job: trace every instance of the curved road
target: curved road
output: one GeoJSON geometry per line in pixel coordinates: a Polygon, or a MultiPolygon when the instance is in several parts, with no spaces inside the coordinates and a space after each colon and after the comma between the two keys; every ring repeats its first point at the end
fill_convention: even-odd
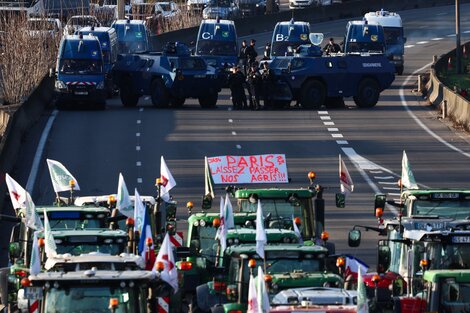
{"type": "MultiPolygon", "coordinates": [[[[154,183],[159,173],[160,156],[163,155],[178,184],[171,195],[180,203],[178,217],[182,219],[186,217],[185,203],[190,200],[199,208],[204,190],[204,156],[232,154],[239,155],[274,153],[286,153],[289,175],[294,186],[307,185],[307,171],[314,170],[317,174],[317,182],[331,188],[326,191],[327,218],[326,227],[337,246],[337,251],[352,253],[375,265],[376,233],[365,233],[363,243],[359,249],[348,249],[346,241],[348,228],[357,223],[375,225],[373,214],[373,196],[375,192],[384,192],[395,198],[399,194],[395,183],[400,175],[402,151],[406,150],[418,182],[426,186],[443,187],[468,187],[470,145],[468,135],[454,130],[438,118],[437,112],[430,110],[425,101],[412,91],[416,86],[416,72],[424,72],[434,56],[455,48],[454,6],[401,11],[407,39],[405,75],[397,76],[392,88],[382,93],[379,104],[374,109],[358,109],[349,100],[345,109],[310,111],[295,109],[284,111],[231,111],[226,89],[219,97],[218,110],[202,110],[192,99],[180,110],[158,110],[153,108],[148,100],[142,99],[139,108],[123,108],[116,99],[109,102],[107,110],[102,112],[64,111],[58,113],[48,137],[34,187],[33,199],[37,203],[50,203],[55,198],[44,158],[59,160],[75,175],[80,184],[82,195],[112,193],[116,191],[119,171],[123,173],[130,191],[137,187],[141,194],[155,194],[154,183]],[[334,193],[338,191],[338,156],[341,152],[355,182],[355,191],[347,200],[347,207],[339,210],[334,205],[334,193]]],[[[13,174],[21,184],[26,185],[39,138],[48,116],[26,138],[22,155],[13,174]]],[[[326,38],[332,36],[341,41],[347,20],[315,24],[312,20],[313,31],[324,33],[326,38]]],[[[470,30],[470,21],[462,19],[462,42],[467,41],[470,30]]],[[[269,33],[255,35],[260,47],[271,38],[269,33]]],[[[470,12],[470,6],[462,4],[462,16],[470,12]]]]}

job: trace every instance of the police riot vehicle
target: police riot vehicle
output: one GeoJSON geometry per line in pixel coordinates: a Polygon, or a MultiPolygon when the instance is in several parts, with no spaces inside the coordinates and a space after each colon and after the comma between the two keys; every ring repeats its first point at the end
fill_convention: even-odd
{"type": "Polygon", "coordinates": [[[369,23],[374,22],[380,24],[383,28],[385,36],[386,50],[386,54],[391,62],[395,65],[396,71],[398,75],[402,75],[404,68],[404,45],[406,41],[403,30],[402,21],[400,15],[394,12],[384,11],[383,9],[379,11],[366,13],[364,17],[369,23]]]}
{"type": "Polygon", "coordinates": [[[206,63],[203,58],[191,55],[188,47],[181,43],[168,43],[162,52],[120,55],[113,71],[113,78],[120,91],[120,96],[124,106],[136,106],[139,98],[144,95],[150,95],[153,105],[157,107],[181,107],[187,98],[197,98],[201,106],[208,108],[215,107],[218,97],[218,93],[221,89],[219,83],[217,70],[206,63]]]}
{"type": "Polygon", "coordinates": [[[136,20],[124,19],[122,20],[116,20],[111,26],[116,30],[118,41],[118,53],[136,53],[148,51],[150,50],[147,27],[144,20],[136,20]]]}
{"type": "Polygon", "coordinates": [[[56,67],[56,73],[55,90],[57,97],[57,106],[60,108],[67,106],[75,102],[88,107],[101,109],[105,108],[106,95],[105,82],[105,73],[102,51],[100,42],[97,37],[89,35],[84,36],[80,33],[77,35],[65,35],[61,41],[56,67]]]}
{"type": "MultiPolygon", "coordinates": [[[[364,52],[359,56],[355,54],[340,54],[332,56],[321,56],[319,46],[323,38],[322,34],[310,34],[310,38],[316,49],[302,44],[292,56],[277,57],[272,60],[270,67],[274,72],[275,80],[272,97],[276,104],[284,106],[289,104],[293,100],[298,102],[302,108],[315,109],[327,104],[327,99],[341,99],[345,97],[353,97],[355,104],[361,108],[370,108],[377,104],[381,92],[390,86],[394,80],[395,68],[383,54],[364,52]]],[[[374,50],[374,45],[368,45],[374,50]]],[[[375,42],[369,39],[369,43],[375,42]]]]}
{"type": "Polygon", "coordinates": [[[309,44],[310,24],[307,22],[291,20],[287,21],[278,22],[275,27],[273,32],[271,44],[271,58],[275,57],[280,56],[292,55],[292,51],[301,45],[309,44]]]}
{"type": "Polygon", "coordinates": [[[347,23],[345,37],[343,43],[343,52],[347,54],[357,54],[361,55],[380,54],[384,54],[386,49],[384,29],[381,25],[373,21],[369,22],[366,20],[361,21],[350,21],[347,23]]]}
{"type": "Polygon", "coordinates": [[[233,21],[229,20],[218,19],[209,19],[201,21],[199,29],[198,36],[194,53],[196,56],[200,56],[205,60],[207,64],[220,70],[221,79],[225,84],[230,68],[231,68],[238,63],[238,51],[236,27],[233,21]]]}

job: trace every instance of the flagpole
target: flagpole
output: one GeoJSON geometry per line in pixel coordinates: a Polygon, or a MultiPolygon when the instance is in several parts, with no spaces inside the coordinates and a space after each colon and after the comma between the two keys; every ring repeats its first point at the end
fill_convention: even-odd
{"type": "Polygon", "coordinates": [[[61,205],[60,204],[60,198],[58,192],[56,192],[56,196],[57,204],[60,208],[61,205]]]}

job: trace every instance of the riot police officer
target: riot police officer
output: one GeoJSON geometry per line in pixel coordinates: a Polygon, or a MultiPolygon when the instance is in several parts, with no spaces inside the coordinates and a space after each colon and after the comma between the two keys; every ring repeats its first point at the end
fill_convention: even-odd
{"type": "Polygon", "coordinates": [[[272,107],[273,104],[272,95],[270,91],[274,90],[273,85],[274,87],[275,76],[274,78],[274,73],[269,67],[269,63],[267,62],[263,62],[261,71],[262,85],[262,92],[264,104],[264,108],[272,107]]]}
{"type": "Polygon", "coordinates": [[[260,110],[260,95],[262,87],[262,78],[258,68],[258,62],[253,62],[250,67],[249,71],[247,75],[247,80],[248,88],[250,99],[250,108],[253,110],[260,110]]]}
{"type": "Polygon", "coordinates": [[[232,72],[229,76],[228,80],[228,84],[231,91],[232,100],[233,104],[233,108],[236,110],[244,108],[247,108],[247,101],[244,88],[245,82],[245,77],[241,71],[241,66],[236,66],[232,68],[232,72]]]}

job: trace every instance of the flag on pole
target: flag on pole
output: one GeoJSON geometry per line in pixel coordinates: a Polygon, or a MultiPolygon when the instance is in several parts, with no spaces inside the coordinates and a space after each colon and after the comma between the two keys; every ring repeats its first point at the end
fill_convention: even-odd
{"type": "Polygon", "coordinates": [[[224,209],[224,219],[225,225],[227,230],[235,228],[234,218],[233,213],[233,208],[230,200],[230,196],[228,192],[226,194],[224,209]]]}
{"type": "Polygon", "coordinates": [[[348,194],[354,191],[354,185],[352,179],[346,166],[340,155],[339,156],[339,172],[340,184],[341,192],[344,194],[348,194]]]}
{"type": "Polygon", "coordinates": [[[142,201],[138,192],[136,188],[135,191],[134,208],[134,212],[135,230],[140,232],[139,233],[142,237],[143,231],[143,227],[146,210],[145,206],[142,201]]]}
{"type": "Polygon", "coordinates": [[[149,217],[148,213],[145,213],[144,216],[143,229],[143,233],[140,237],[138,249],[139,253],[145,261],[146,266],[145,267],[146,270],[150,270],[153,268],[155,261],[155,254],[151,227],[149,221],[149,217]],[[152,245],[148,246],[147,241],[150,240],[151,244],[152,245]]]}
{"type": "Polygon", "coordinates": [[[367,299],[366,289],[365,285],[363,281],[363,276],[362,276],[365,272],[364,273],[360,267],[359,269],[358,275],[357,304],[357,312],[360,313],[368,313],[369,311],[367,299]]]}
{"type": "Polygon", "coordinates": [[[40,253],[39,249],[37,231],[35,231],[33,235],[33,241],[31,254],[30,267],[30,273],[31,275],[35,275],[39,274],[41,270],[40,257],[40,253]]]}
{"type": "Polygon", "coordinates": [[[57,249],[55,241],[53,236],[51,230],[46,210],[44,210],[44,230],[45,248],[45,252],[48,259],[57,255],[57,249]]]}
{"type": "Polygon", "coordinates": [[[161,156],[161,163],[160,172],[162,183],[161,189],[160,191],[160,195],[163,200],[168,202],[170,199],[169,191],[174,187],[176,186],[176,182],[174,179],[167,166],[163,156],[161,156]]]}
{"type": "MultiPolygon", "coordinates": [[[[164,269],[160,272],[160,276],[162,280],[166,281],[169,285],[173,287],[175,294],[178,289],[178,275],[173,254],[172,247],[168,233],[166,233],[160,249],[155,262],[156,266],[160,262],[164,264],[164,269]]],[[[154,267],[153,271],[156,271],[156,267],[154,267]]]]}
{"type": "Polygon", "coordinates": [[[298,238],[299,243],[303,244],[303,241],[301,233],[295,221],[295,219],[293,215],[292,216],[293,228],[294,232],[298,238]]]}
{"type": "Polygon", "coordinates": [[[214,189],[213,187],[214,183],[213,179],[208,162],[208,158],[206,156],[205,159],[205,196],[211,196],[212,199],[216,198],[215,197],[214,189]]]}
{"type": "Polygon", "coordinates": [[[128,217],[134,217],[134,208],[132,204],[126,184],[123,176],[121,172],[119,175],[118,188],[117,197],[116,208],[124,215],[128,217]]]}
{"type": "Polygon", "coordinates": [[[413,174],[410,163],[409,162],[405,151],[403,151],[402,166],[401,180],[402,186],[406,187],[408,189],[419,189],[413,174]]]}
{"type": "Polygon", "coordinates": [[[256,284],[253,275],[250,275],[249,283],[248,298],[248,302],[247,313],[261,313],[258,309],[259,306],[258,303],[256,288],[256,284]]]}
{"type": "Polygon", "coordinates": [[[258,310],[261,313],[261,312],[266,313],[270,311],[269,297],[268,294],[265,281],[264,278],[264,273],[261,266],[258,266],[257,285],[258,310]]]}
{"type": "Polygon", "coordinates": [[[227,242],[226,244],[226,239],[227,231],[226,224],[224,216],[225,203],[223,197],[220,197],[220,225],[218,229],[217,230],[215,239],[220,241],[221,249],[221,256],[226,248],[227,242]]]}
{"type": "Polygon", "coordinates": [[[345,277],[353,273],[358,274],[360,270],[362,273],[366,273],[368,271],[369,267],[369,266],[362,261],[350,255],[345,255],[345,277]]]}
{"type": "Polygon", "coordinates": [[[258,198],[258,204],[256,222],[256,251],[259,256],[263,259],[265,259],[264,246],[266,245],[267,241],[266,233],[264,227],[264,218],[262,210],[261,202],[258,198]]]}
{"type": "Polygon", "coordinates": [[[34,230],[43,230],[44,228],[43,224],[38,214],[37,214],[35,206],[31,198],[30,194],[26,191],[26,198],[25,207],[26,205],[25,214],[25,222],[26,226],[34,230]]]}
{"type": "Polygon", "coordinates": [[[5,178],[13,208],[16,209],[26,208],[25,201],[26,203],[26,190],[18,183],[7,173],[5,176],[5,178]]]}
{"type": "Polygon", "coordinates": [[[75,187],[74,185],[74,190],[80,190],[78,182],[72,174],[66,169],[64,165],[57,161],[49,159],[47,161],[48,167],[54,190],[56,193],[64,191],[70,191],[70,181],[74,181],[75,187]]]}

